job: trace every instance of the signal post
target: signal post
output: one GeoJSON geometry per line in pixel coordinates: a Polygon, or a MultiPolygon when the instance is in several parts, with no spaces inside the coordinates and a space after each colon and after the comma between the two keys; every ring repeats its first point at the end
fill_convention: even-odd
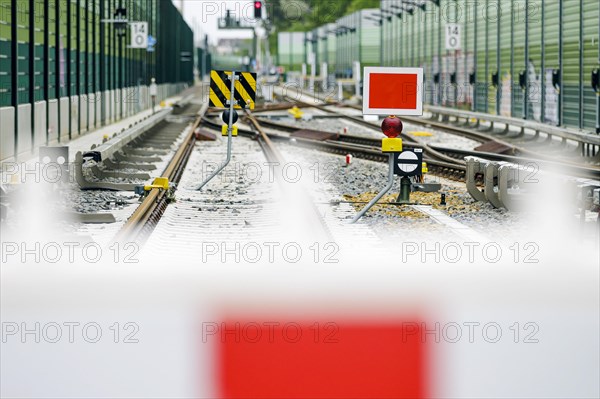
{"type": "Polygon", "coordinates": [[[382,139],[381,153],[387,153],[389,158],[388,182],[385,188],[376,195],[355,217],[350,223],[355,223],[393,187],[395,175],[402,176],[400,193],[398,197],[397,204],[410,204],[410,193],[412,189],[411,176],[422,176],[423,170],[423,151],[420,147],[405,151],[402,146],[402,139],[398,136],[402,134],[403,124],[398,115],[412,115],[421,116],[423,112],[423,68],[366,67],[364,70],[363,115],[387,115],[382,124],[382,131],[386,138],[382,139]]]}

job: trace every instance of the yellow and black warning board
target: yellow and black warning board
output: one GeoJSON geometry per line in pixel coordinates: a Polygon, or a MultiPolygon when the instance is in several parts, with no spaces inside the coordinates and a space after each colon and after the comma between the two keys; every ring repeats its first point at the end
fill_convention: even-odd
{"type": "MultiPolygon", "coordinates": [[[[228,103],[231,97],[231,71],[223,71],[211,70],[209,106],[220,108],[229,108],[228,103]]],[[[236,101],[235,108],[238,109],[247,108],[252,110],[255,106],[256,94],[256,73],[246,72],[235,72],[239,78],[235,80],[234,87],[235,87],[234,96],[236,101]]]]}

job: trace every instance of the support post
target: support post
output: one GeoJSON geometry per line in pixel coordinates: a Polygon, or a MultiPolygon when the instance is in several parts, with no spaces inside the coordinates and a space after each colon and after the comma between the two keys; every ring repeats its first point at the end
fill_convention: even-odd
{"type": "Polygon", "coordinates": [[[354,71],[353,76],[355,83],[355,93],[356,97],[360,97],[360,92],[361,72],[361,65],[359,61],[355,61],[354,64],[354,71]]]}
{"type": "Polygon", "coordinates": [[[326,92],[328,88],[328,65],[325,61],[323,64],[322,62],[321,68],[322,86],[323,92],[326,92]]]}
{"type": "Polygon", "coordinates": [[[394,181],[394,154],[389,152],[388,157],[389,155],[388,166],[389,164],[388,182],[387,186],[375,197],[357,214],[351,222],[351,224],[355,223],[373,206],[388,192],[390,191],[393,185],[394,181]]]}
{"type": "Polygon", "coordinates": [[[12,0],[11,3],[11,43],[10,41],[11,49],[11,72],[12,76],[11,81],[11,106],[14,107],[14,133],[13,131],[14,139],[14,157],[16,160],[18,153],[19,139],[18,135],[19,129],[19,114],[18,112],[19,108],[18,85],[19,72],[18,53],[18,42],[17,38],[18,30],[18,17],[19,9],[17,0],[12,0]]]}
{"type": "Polygon", "coordinates": [[[196,188],[197,191],[201,190],[204,186],[224,169],[229,163],[231,159],[232,145],[233,116],[234,112],[235,98],[234,99],[235,88],[236,72],[232,70],[230,81],[231,79],[230,92],[230,100],[229,117],[227,135],[228,139],[227,148],[227,156],[225,162],[218,168],[204,181],[196,188]]]}
{"type": "Polygon", "coordinates": [[[60,2],[56,1],[55,4],[55,16],[54,14],[55,20],[55,67],[55,95],[57,103],[57,111],[58,109],[57,118],[57,131],[55,132],[58,142],[61,142],[61,135],[62,131],[61,120],[61,101],[60,101],[62,93],[61,90],[61,83],[62,85],[60,70],[60,55],[61,51],[60,40],[60,24],[61,20],[60,15],[60,2]]]}
{"type": "Polygon", "coordinates": [[[35,100],[35,42],[36,44],[35,35],[35,0],[29,0],[29,21],[28,19],[29,27],[29,49],[28,53],[29,59],[29,101],[31,105],[30,123],[31,129],[31,150],[32,152],[35,144],[35,111],[36,113],[35,100]]]}
{"type": "Polygon", "coordinates": [[[401,178],[401,186],[399,195],[397,199],[397,202],[403,204],[409,204],[410,202],[410,198],[411,188],[412,184],[409,177],[405,176],[401,178]]]}
{"type": "Polygon", "coordinates": [[[314,52],[312,58],[311,56],[310,69],[309,90],[310,93],[314,93],[315,87],[316,67],[314,52]]]}
{"type": "Polygon", "coordinates": [[[305,63],[303,63],[301,67],[301,80],[302,80],[301,84],[301,88],[304,89],[305,87],[305,83],[307,72],[307,64],[305,63]]]}
{"type": "Polygon", "coordinates": [[[49,119],[50,121],[49,112],[49,96],[50,96],[48,83],[49,79],[49,13],[49,0],[44,0],[43,9],[44,10],[43,23],[44,48],[43,53],[43,94],[45,102],[46,111],[45,136],[45,145],[47,145],[50,139],[49,136],[49,119]]]}

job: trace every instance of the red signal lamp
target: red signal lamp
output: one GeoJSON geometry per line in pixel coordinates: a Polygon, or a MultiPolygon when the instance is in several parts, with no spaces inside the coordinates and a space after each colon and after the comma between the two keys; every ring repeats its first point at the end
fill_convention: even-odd
{"type": "Polygon", "coordinates": [[[262,17],[262,2],[260,1],[255,1],[254,4],[254,18],[257,19],[261,19],[262,17]]]}
{"type": "Polygon", "coordinates": [[[402,133],[403,129],[403,124],[401,120],[397,117],[392,115],[385,118],[382,123],[381,127],[383,134],[390,138],[395,138],[402,133]]]}

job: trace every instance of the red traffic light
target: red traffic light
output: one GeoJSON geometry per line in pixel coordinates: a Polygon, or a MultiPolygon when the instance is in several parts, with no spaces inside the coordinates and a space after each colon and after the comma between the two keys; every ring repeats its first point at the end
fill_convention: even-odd
{"type": "Polygon", "coordinates": [[[260,1],[255,1],[254,4],[254,17],[255,19],[259,19],[262,18],[262,2],[260,1]]]}

